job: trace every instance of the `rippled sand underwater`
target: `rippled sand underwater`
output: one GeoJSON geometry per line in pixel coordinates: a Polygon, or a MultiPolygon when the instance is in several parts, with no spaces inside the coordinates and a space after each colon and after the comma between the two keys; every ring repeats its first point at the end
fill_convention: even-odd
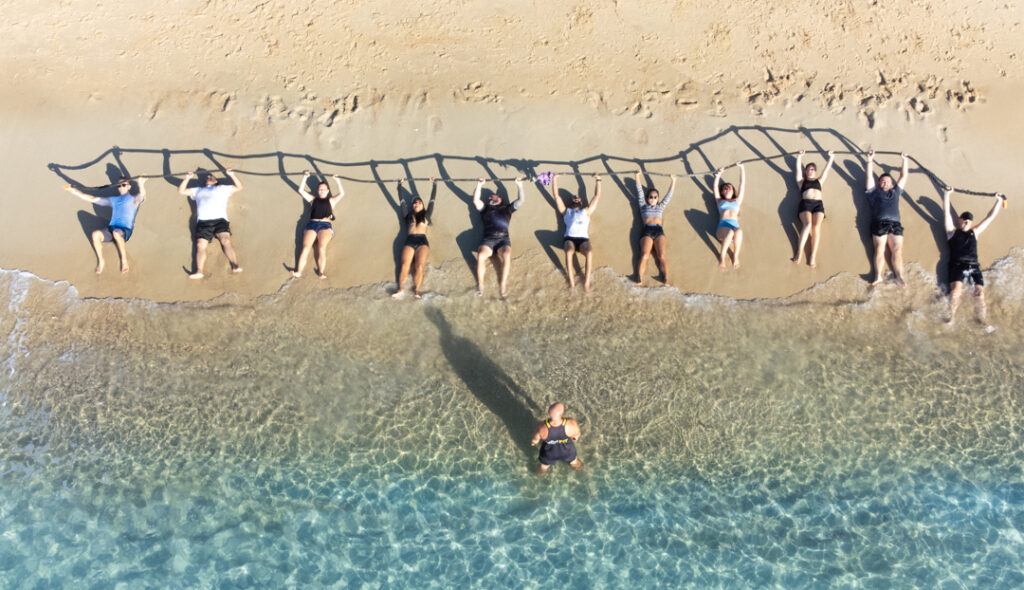
{"type": "Polygon", "coordinates": [[[466,268],[431,270],[426,300],[392,302],[381,284],[336,292],[305,280],[251,302],[228,296],[202,305],[78,299],[73,288],[14,272],[0,273],[7,304],[0,317],[5,339],[0,396],[0,587],[283,587],[539,587],[555,580],[564,587],[887,587],[1014,588],[1024,585],[1024,479],[1021,437],[1023,256],[1017,251],[988,274],[993,335],[973,326],[967,300],[956,331],[943,327],[944,303],[931,278],[918,276],[908,292],[889,285],[871,294],[857,277],[842,276],[788,300],[743,302],[660,289],[635,289],[604,272],[591,296],[566,299],[561,276],[523,270],[512,299],[476,298],[464,288],[466,268]],[[527,446],[533,423],[557,399],[581,422],[582,474],[559,465],[544,479],[529,475],[537,452],[527,446]]]}

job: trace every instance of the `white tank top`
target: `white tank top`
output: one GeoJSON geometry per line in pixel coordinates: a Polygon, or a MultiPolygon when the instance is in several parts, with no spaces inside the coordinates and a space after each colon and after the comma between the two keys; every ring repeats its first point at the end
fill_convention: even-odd
{"type": "Polygon", "coordinates": [[[566,228],[565,237],[589,239],[588,230],[590,220],[586,209],[580,209],[570,208],[565,211],[564,218],[566,228]]]}

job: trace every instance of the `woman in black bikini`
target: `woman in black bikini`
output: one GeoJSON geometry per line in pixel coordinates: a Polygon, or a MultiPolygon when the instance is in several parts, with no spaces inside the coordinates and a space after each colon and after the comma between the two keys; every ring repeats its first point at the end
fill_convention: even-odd
{"type": "Polygon", "coordinates": [[[295,270],[291,271],[294,278],[300,278],[307,263],[308,256],[314,243],[318,244],[317,253],[318,275],[320,279],[327,279],[325,272],[327,262],[326,249],[334,234],[331,222],[334,208],[344,195],[344,191],[339,176],[332,176],[337,184],[339,192],[336,196],[331,196],[328,183],[324,180],[318,183],[316,198],[307,191],[310,172],[306,171],[298,188],[298,192],[303,199],[310,203],[310,218],[304,231],[302,249],[298,257],[295,270]]]}
{"type": "MultiPolygon", "coordinates": [[[[431,184],[431,192],[429,203],[425,208],[422,200],[418,195],[412,198],[411,203],[407,204],[405,200],[401,201],[402,212],[407,225],[407,234],[401,257],[401,264],[396,292],[392,294],[392,298],[399,299],[403,294],[403,289],[409,273],[410,266],[414,264],[413,272],[414,296],[417,300],[421,298],[420,288],[423,278],[423,271],[430,248],[426,235],[427,228],[430,224],[435,201],[437,188],[436,179],[432,177],[428,180],[431,184]]],[[[398,182],[398,195],[400,199],[402,190],[401,181],[398,182]]]]}
{"type": "Polygon", "coordinates": [[[828,160],[824,170],[819,178],[817,174],[816,164],[811,163],[803,166],[802,161],[805,151],[801,150],[796,160],[795,175],[796,181],[799,185],[802,198],[798,210],[799,218],[802,224],[798,247],[794,257],[790,260],[795,263],[799,261],[810,236],[811,248],[810,255],[807,260],[810,267],[816,267],[816,259],[820,238],[821,223],[825,216],[822,200],[821,183],[824,182],[834,161],[834,150],[828,150],[828,160]]]}

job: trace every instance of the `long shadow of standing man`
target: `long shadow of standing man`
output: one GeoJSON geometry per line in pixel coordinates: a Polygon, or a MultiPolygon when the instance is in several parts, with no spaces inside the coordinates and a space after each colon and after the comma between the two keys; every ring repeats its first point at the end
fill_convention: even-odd
{"type": "Polygon", "coordinates": [[[529,446],[529,440],[539,415],[543,413],[540,408],[499,365],[485,355],[475,343],[454,333],[451,326],[439,309],[429,307],[425,312],[428,318],[439,328],[441,348],[446,358],[459,377],[466,385],[472,394],[503,422],[515,445],[524,453],[531,456],[537,452],[529,446]]]}

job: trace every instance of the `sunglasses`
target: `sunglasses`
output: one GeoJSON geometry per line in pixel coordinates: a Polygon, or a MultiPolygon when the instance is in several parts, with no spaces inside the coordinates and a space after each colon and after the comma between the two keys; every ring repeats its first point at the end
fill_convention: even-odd
{"type": "Polygon", "coordinates": [[[120,188],[130,187],[130,183],[124,182],[126,183],[119,183],[118,186],[120,188]]]}

